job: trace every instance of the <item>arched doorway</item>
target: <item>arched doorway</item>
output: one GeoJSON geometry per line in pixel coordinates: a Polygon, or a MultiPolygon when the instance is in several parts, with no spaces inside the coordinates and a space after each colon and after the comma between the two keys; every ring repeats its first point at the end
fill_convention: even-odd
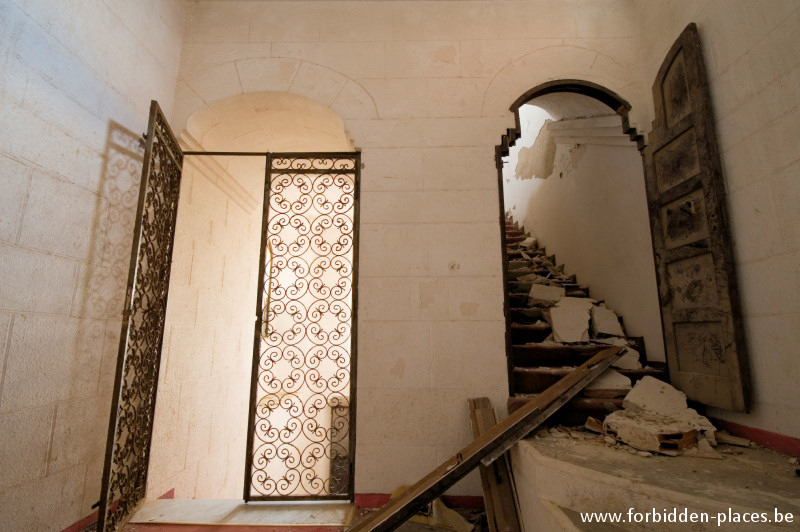
{"type": "MultiPolygon", "coordinates": [[[[548,255],[555,255],[567,274],[577,276],[581,284],[590,286],[593,299],[602,300],[624,317],[628,335],[644,337],[649,360],[664,361],[664,354],[644,181],[640,151],[644,145],[643,139],[628,123],[629,104],[616,94],[596,84],[577,80],[562,80],[545,83],[525,92],[510,108],[515,114],[517,127],[506,134],[496,149],[502,216],[511,218],[546,247],[548,255]]],[[[515,394],[510,304],[506,311],[510,393],[515,394]]],[[[506,278],[506,300],[509,292],[506,278]]]]}

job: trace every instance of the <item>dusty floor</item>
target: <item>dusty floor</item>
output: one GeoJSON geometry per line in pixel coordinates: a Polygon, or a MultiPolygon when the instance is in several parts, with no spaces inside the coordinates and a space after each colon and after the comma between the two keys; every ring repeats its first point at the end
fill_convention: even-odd
{"type": "MultiPolygon", "coordinates": [[[[139,523],[131,523],[122,528],[122,532],[343,532],[359,520],[367,517],[374,509],[356,507],[349,526],[280,526],[258,525],[224,524],[167,524],[155,523],[151,524],[139,523]]],[[[488,531],[483,511],[478,510],[458,509],[459,513],[476,524],[474,532],[488,531]]],[[[411,522],[407,522],[396,529],[402,532],[424,532],[429,531],[442,532],[447,529],[411,522]]]]}
{"type": "MultiPolygon", "coordinates": [[[[793,515],[793,522],[766,521],[771,528],[800,530],[800,478],[797,474],[796,457],[758,447],[743,447],[721,444],[705,456],[690,453],[677,456],[667,456],[637,451],[623,444],[615,444],[592,432],[545,429],[535,437],[523,440],[514,458],[520,462],[515,467],[517,488],[521,496],[538,497],[561,508],[579,531],[584,529],[577,512],[625,512],[631,508],[636,512],[662,512],[675,508],[717,516],[721,512],[763,512],[771,518],[775,511],[793,515]]],[[[741,530],[758,529],[760,525],[742,525],[741,530]]]]}

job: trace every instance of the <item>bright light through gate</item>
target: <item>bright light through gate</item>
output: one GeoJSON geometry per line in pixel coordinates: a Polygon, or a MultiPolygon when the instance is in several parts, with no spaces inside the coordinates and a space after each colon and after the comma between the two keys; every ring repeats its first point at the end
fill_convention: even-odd
{"type": "Polygon", "coordinates": [[[358,197],[360,153],[351,153],[275,154],[268,155],[257,319],[256,323],[245,493],[245,500],[264,500],[294,498],[353,498],[354,417],[352,363],[354,359],[357,257],[358,197]]]}

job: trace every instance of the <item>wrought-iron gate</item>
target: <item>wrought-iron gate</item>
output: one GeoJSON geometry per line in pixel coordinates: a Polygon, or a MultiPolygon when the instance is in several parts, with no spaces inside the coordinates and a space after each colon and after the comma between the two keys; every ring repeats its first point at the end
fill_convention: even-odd
{"type": "Polygon", "coordinates": [[[354,368],[357,295],[356,291],[360,161],[360,153],[341,153],[275,153],[267,155],[266,178],[260,268],[244,492],[244,500],[309,499],[349,499],[353,498],[354,405],[354,368]]]}
{"type": "Polygon", "coordinates": [[[98,531],[115,530],[127,520],[144,497],[145,493],[168,290],[183,158],[183,154],[157,103],[153,101],[151,105],[139,199],[120,342],[98,520],[98,531]]]}

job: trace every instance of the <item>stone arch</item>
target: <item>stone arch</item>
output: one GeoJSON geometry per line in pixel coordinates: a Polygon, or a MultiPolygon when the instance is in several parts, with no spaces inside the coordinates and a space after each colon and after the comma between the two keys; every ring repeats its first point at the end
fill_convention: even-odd
{"type": "Polygon", "coordinates": [[[210,151],[353,151],[353,146],[346,133],[343,118],[331,108],[311,98],[287,92],[258,91],[238,94],[219,99],[198,109],[187,118],[182,134],[183,140],[190,140],[210,151]]]}
{"type": "Polygon", "coordinates": [[[540,49],[524,55],[516,59],[497,72],[490,82],[484,94],[482,109],[482,116],[506,116],[509,110],[508,102],[517,101],[520,96],[530,92],[535,87],[548,83],[556,83],[560,80],[583,80],[583,83],[607,88],[606,91],[616,94],[628,94],[633,96],[638,108],[644,93],[641,83],[632,69],[607,55],[591,49],[568,45],[558,45],[540,49]]]}
{"type": "Polygon", "coordinates": [[[172,120],[174,128],[179,131],[185,127],[190,116],[200,109],[218,100],[239,94],[265,91],[294,94],[308,98],[328,107],[344,119],[378,118],[377,106],[372,97],[361,84],[346,75],[324,66],[292,58],[273,58],[257,57],[224,62],[182,74],[176,86],[174,110],[172,120]]]}
{"type": "Polygon", "coordinates": [[[589,97],[607,106],[621,117],[622,129],[623,134],[628,135],[632,142],[636,142],[637,148],[640,152],[645,146],[645,141],[643,136],[639,134],[635,127],[631,126],[629,115],[631,108],[631,104],[615,92],[601,85],[590,81],[574,79],[562,79],[542,83],[526,91],[513,102],[509,109],[515,115],[515,128],[508,130],[503,136],[500,143],[496,148],[496,155],[500,164],[500,157],[507,155],[509,147],[514,145],[521,133],[519,110],[521,106],[541,96],[558,93],[578,94],[589,97]]]}

